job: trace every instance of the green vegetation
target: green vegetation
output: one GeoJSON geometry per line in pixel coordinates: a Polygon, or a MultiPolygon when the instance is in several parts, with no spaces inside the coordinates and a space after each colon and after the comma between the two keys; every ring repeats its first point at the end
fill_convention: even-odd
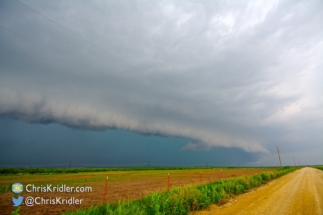
{"type": "Polygon", "coordinates": [[[0,186],[0,193],[5,192],[11,190],[11,184],[9,185],[0,186]]]}
{"type": "MultiPolygon", "coordinates": [[[[84,168],[42,168],[38,167],[30,168],[0,168],[0,175],[5,175],[26,174],[66,174],[71,173],[92,172],[98,172],[119,171],[137,171],[158,170],[178,170],[199,169],[230,169],[234,168],[238,169],[238,167],[212,167],[200,166],[188,167],[182,166],[184,167],[125,167],[119,168],[121,167],[115,168],[90,168],[92,167],[84,168]]],[[[243,167],[241,168],[248,169],[253,167],[243,167]]],[[[266,167],[269,168],[273,168],[271,167],[266,167]]]]}
{"type": "Polygon", "coordinates": [[[19,215],[19,211],[21,210],[21,207],[18,207],[18,208],[10,213],[13,215],[19,215]]]}
{"type": "Polygon", "coordinates": [[[279,170],[268,173],[263,173],[252,176],[239,177],[234,179],[219,181],[204,185],[180,187],[174,188],[169,191],[160,193],[154,193],[146,197],[132,201],[126,201],[110,204],[107,203],[97,207],[92,207],[88,209],[81,209],[74,212],[68,212],[64,215],[107,215],[114,214],[118,215],[137,214],[147,215],[178,214],[187,214],[191,211],[201,210],[213,203],[219,204],[234,195],[240,194],[252,188],[257,187],[271,180],[279,177],[295,170],[296,169],[287,167],[279,170]]]}

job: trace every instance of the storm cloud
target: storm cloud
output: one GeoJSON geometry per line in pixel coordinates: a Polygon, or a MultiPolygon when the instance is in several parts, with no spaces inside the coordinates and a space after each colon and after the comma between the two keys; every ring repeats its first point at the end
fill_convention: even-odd
{"type": "Polygon", "coordinates": [[[74,128],[95,130],[120,129],[146,134],[189,138],[191,140],[180,150],[209,150],[217,147],[236,148],[255,153],[269,153],[276,144],[280,144],[283,152],[322,149],[323,130],[323,68],[322,64],[323,36],[322,22],[323,18],[323,3],[319,1],[97,1],[90,2],[80,1],[20,1],[25,5],[12,1],[2,1],[0,8],[0,78],[0,115],[34,123],[57,123],[74,128]],[[41,13],[61,26],[30,10],[41,13]]]}

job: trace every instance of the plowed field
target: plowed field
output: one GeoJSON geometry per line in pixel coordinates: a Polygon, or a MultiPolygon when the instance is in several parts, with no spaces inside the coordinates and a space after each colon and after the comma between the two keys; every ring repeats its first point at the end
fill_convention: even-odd
{"type": "MultiPolygon", "coordinates": [[[[164,191],[168,189],[168,173],[170,174],[169,179],[169,188],[194,184],[201,184],[219,180],[231,178],[244,175],[250,175],[257,174],[261,172],[273,171],[275,169],[259,169],[242,168],[238,169],[201,169],[167,170],[153,170],[131,171],[119,171],[92,173],[61,174],[33,175],[24,174],[22,175],[16,175],[0,176],[0,187],[9,186],[16,182],[20,182],[25,186],[28,184],[34,184],[37,186],[51,184],[54,186],[58,185],[75,186],[91,186],[93,191],[88,193],[47,193],[38,192],[34,193],[28,193],[25,191],[21,194],[25,199],[29,196],[35,197],[52,198],[60,197],[65,198],[76,197],[74,198],[83,199],[82,205],[35,205],[31,207],[22,204],[20,213],[21,215],[30,214],[60,214],[65,211],[76,210],[80,208],[88,208],[92,205],[102,204],[106,177],[109,176],[108,189],[106,197],[106,202],[113,202],[121,200],[136,199],[153,192],[164,191]]],[[[17,208],[12,205],[11,198],[16,196],[11,189],[0,193],[0,215],[9,214],[17,208]]]]}

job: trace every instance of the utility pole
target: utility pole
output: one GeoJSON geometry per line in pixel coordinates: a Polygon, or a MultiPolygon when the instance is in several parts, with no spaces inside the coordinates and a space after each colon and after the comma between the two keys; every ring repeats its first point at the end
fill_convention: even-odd
{"type": "Polygon", "coordinates": [[[277,144],[276,144],[278,155],[279,160],[280,164],[280,167],[282,167],[282,162],[281,161],[279,149],[277,144]]]}
{"type": "Polygon", "coordinates": [[[295,167],[296,167],[296,163],[294,157],[293,158],[295,167]]]}

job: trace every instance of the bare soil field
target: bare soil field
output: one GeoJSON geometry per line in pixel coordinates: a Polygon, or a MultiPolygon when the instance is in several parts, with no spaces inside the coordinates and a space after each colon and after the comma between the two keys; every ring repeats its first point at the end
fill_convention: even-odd
{"type": "MultiPolygon", "coordinates": [[[[242,168],[240,169],[223,169],[225,170],[215,169],[159,170],[135,171],[121,171],[80,173],[68,174],[50,174],[44,175],[40,174],[30,175],[31,174],[16,175],[0,176],[0,186],[10,185],[16,182],[20,182],[25,186],[28,184],[34,184],[37,186],[49,184],[55,185],[78,186],[88,186],[92,187],[92,192],[88,193],[44,193],[40,192],[34,193],[27,193],[25,190],[21,195],[25,198],[29,196],[37,197],[38,196],[46,198],[65,197],[74,197],[83,199],[82,205],[37,205],[29,207],[22,203],[20,214],[60,214],[65,211],[76,210],[80,208],[88,208],[92,205],[98,205],[103,203],[104,189],[106,181],[106,177],[109,176],[108,187],[106,198],[106,202],[115,202],[121,200],[130,200],[139,198],[154,192],[160,192],[168,189],[168,173],[170,174],[169,179],[169,188],[174,187],[187,185],[208,183],[214,181],[231,178],[244,175],[253,175],[262,172],[272,171],[275,169],[258,169],[242,168]]],[[[13,206],[11,198],[16,195],[12,192],[10,186],[10,190],[0,193],[0,214],[9,214],[17,208],[13,206]]]]}
{"type": "Polygon", "coordinates": [[[221,206],[212,205],[206,210],[194,213],[194,215],[219,215],[226,214],[224,215],[237,214],[289,214],[300,214],[323,215],[323,171],[317,169],[306,167],[275,180],[266,185],[251,191],[243,195],[238,196],[232,199],[227,203],[221,206]]]}

